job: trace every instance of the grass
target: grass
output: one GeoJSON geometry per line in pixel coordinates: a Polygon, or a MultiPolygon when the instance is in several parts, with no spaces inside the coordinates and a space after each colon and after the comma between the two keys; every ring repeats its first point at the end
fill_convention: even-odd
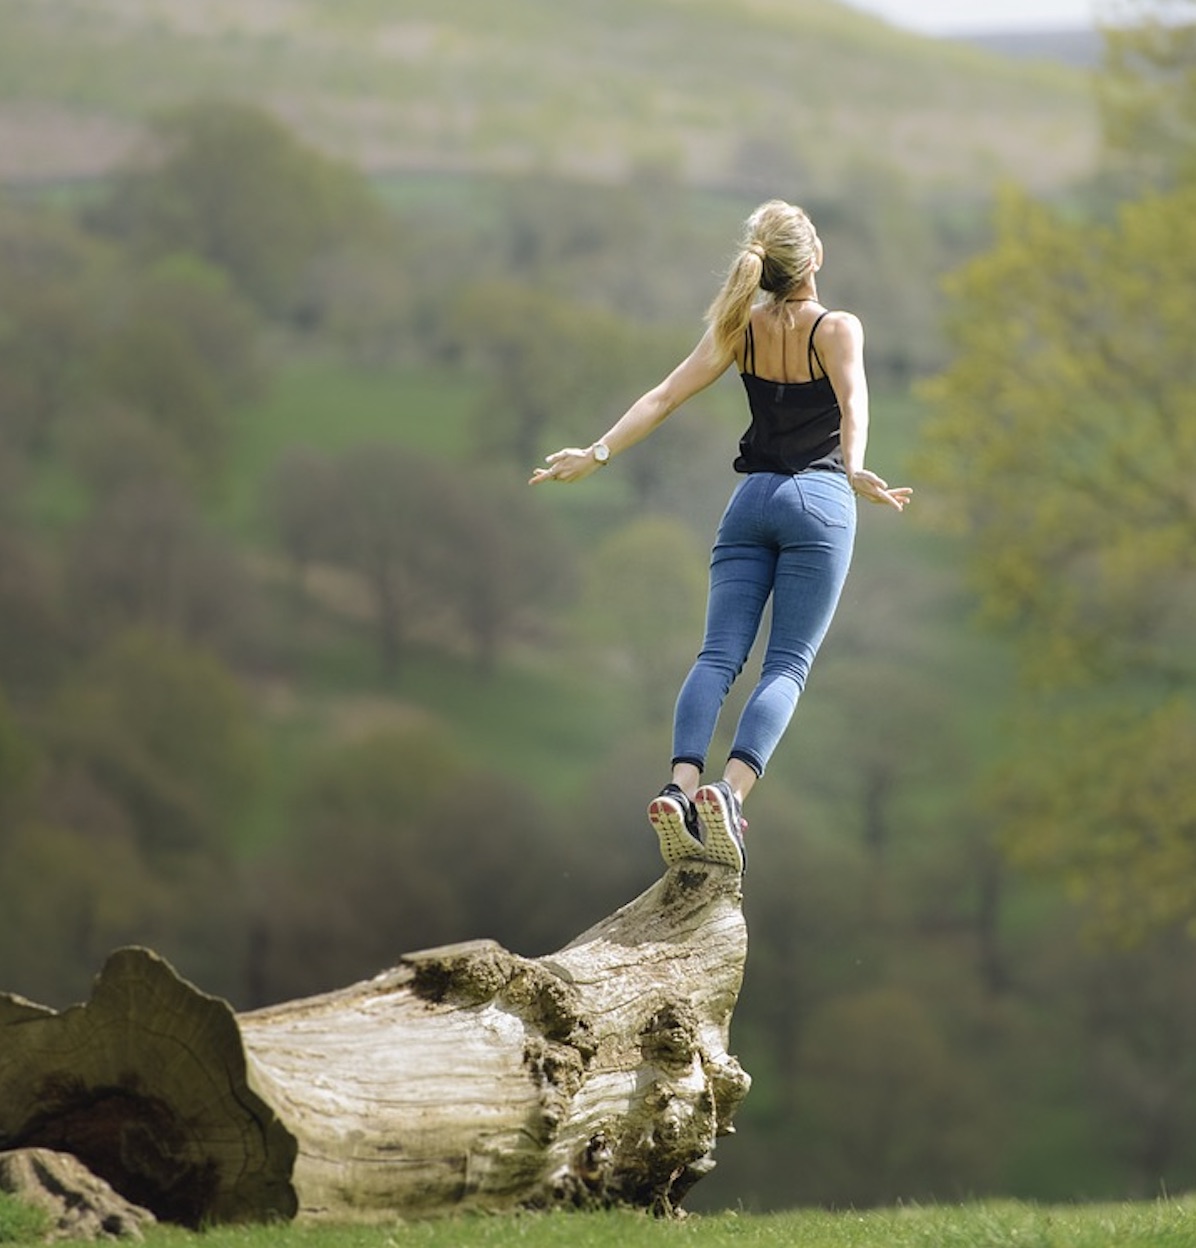
{"type": "Polygon", "coordinates": [[[49,1219],[42,1211],[22,1202],[8,1194],[0,1191],[0,1244],[32,1243],[41,1241],[49,1228],[49,1219]]]}
{"type": "MultiPolygon", "coordinates": [[[[800,1211],[765,1215],[723,1214],[666,1222],[629,1212],[545,1214],[487,1218],[455,1218],[438,1221],[365,1227],[303,1225],[217,1228],[202,1234],[202,1248],[505,1248],[657,1248],[927,1248],[1189,1248],[1196,1243],[1196,1200],[1190,1199],[1084,1206],[1041,1206],[1017,1202],[983,1202],[957,1206],[901,1207],[863,1211],[800,1211]]],[[[193,1234],[164,1226],[147,1235],[147,1248],[165,1248],[197,1242],[193,1234]]],[[[5,1235],[4,1204],[0,1202],[0,1242],[20,1242],[5,1235]]]]}

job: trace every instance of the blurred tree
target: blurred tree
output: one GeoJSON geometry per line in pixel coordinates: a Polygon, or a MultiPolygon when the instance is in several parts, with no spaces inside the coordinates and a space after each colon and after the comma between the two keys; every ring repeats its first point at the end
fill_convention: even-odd
{"type": "Polygon", "coordinates": [[[255,107],[225,101],[189,105],[157,119],[149,152],[118,174],[106,199],[88,215],[93,227],[126,241],[141,254],[153,257],[190,252],[222,270],[245,296],[267,314],[301,323],[320,319],[322,310],[306,302],[309,267],[348,239],[362,239],[384,229],[385,213],[362,174],[303,145],[286,127],[255,107]]]}
{"type": "Polygon", "coordinates": [[[254,979],[259,996],[273,1001],[341,986],[395,964],[402,953],[471,937],[500,938],[518,952],[553,936],[562,906],[535,904],[555,858],[545,816],[530,793],[471,764],[436,723],[422,719],[326,748],[312,758],[293,796],[292,833],[258,865],[256,893],[261,907],[254,979]]]}
{"type": "Polygon", "coordinates": [[[109,334],[100,349],[97,367],[99,385],[118,403],[143,413],[182,449],[197,483],[211,487],[221,476],[229,437],[229,409],[223,401],[217,372],[207,366],[179,322],[147,311],[135,314],[109,334]]]}
{"type": "Polygon", "coordinates": [[[472,287],[459,304],[457,331],[467,353],[480,363],[491,380],[478,414],[478,439],[484,451],[502,452],[521,464],[535,465],[545,452],[546,435],[560,412],[576,413],[585,406],[586,385],[577,361],[583,344],[574,306],[547,297],[529,287],[507,281],[472,287]]]}
{"type": "Polygon", "coordinates": [[[4,991],[16,991],[41,1003],[62,1007],[84,999],[98,967],[114,948],[131,943],[156,944],[171,915],[171,889],[148,868],[133,838],[120,829],[81,831],[30,816],[18,823],[0,848],[0,980],[4,991]]]}
{"type": "Polygon", "coordinates": [[[984,1187],[989,1177],[985,1168],[991,1122],[982,1083],[916,999],[900,989],[884,988],[839,998],[824,1005],[809,1021],[797,1055],[798,1085],[795,1108],[806,1144],[794,1195],[802,1201],[813,1197],[842,1206],[888,1204],[904,1200],[931,1199],[984,1187]]]}
{"type": "Polygon", "coordinates": [[[334,559],[360,574],[370,593],[382,673],[390,680],[398,674],[402,656],[416,622],[425,622],[440,602],[436,588],[443,583],[443,571],[435,564],[442,551],[440,537],[455,518],[455,489],[451,470],[442,462],[407,451],[389,442],[353,446],[337,460],[333,513],[328,516],[329,551],[334,559]]]}
{"type": "Polygon", "coordinates": [[[261,329],[257,315],[235,288],[225,272],[191,254],[176,253],[159,260],[139,277],[129,296],[128,317],[135,322],[166,322],[178,329],[209,372],[223,406],[235,406],[260,396],[266,383],[265,365],[260,348],[261,329]]]}
{"type": "Polygon", "coordinates": [[[85,363],[95,332],[80,296],[64,283],[29,284],[4,282],[4,316],[0,323],[0,434],[8,448],[42,457],[50,447],[53,427],[82,389],[85,363]]]}
{"type": "Polygon", "coordinates": [[[439,288],[444,273],[432,272],[422,276],[418,270],[440,255],[431,239],[419,236],[418,247],[433,246],[432,256],[416,256],[415,240],[409,240],[396,221],[387,231],[380,228],[362,238],[355,235],[316,257],[307,268],[301,299],[306,327],[319,333],[322,340],[337,345],[357,366],[375,368],[396,362],[426,364],[439,348],[436,333],[444,318],[443,307],[451,297],[439,288]]]}
{"type": "Polygon", "coordinates": [[[232,408],[258,393],[264,380],[256,318],[220,271],[194,257],[172,255],[143,271],[118,252],[56,222],[35,223],[13,214],[0,213],[0,283],[5,291],[5,316],[0,322],[0,435],[11,449],[49,462],[59,449],[58,434],[63,425],[87,423],[96,407],[114,403],[138,410],[179,443],[195,466],[195,475],[211,483],[222,467],[232,408]]]}
{"type": "Polygon", "coordinates": [[[1084,1017],[1083,1065],[1089,1099],[1096,1111],[1100,1128],[1115,1156],[1130,1163],[1126,1196],[1144,1200],[1183,1184],[1196,1161],[1196,1150],[1189,1127],[1196,1098],[1196,999],[1189,986],[1196,981],[1196,946],[1185,933],[1172,928],[1163,930],[1145,948],[1113,954],[1080,970],[1084,1017]]]}
{"type": "Polygon", "coordinates": [[[1179,694],[1156,703],[1130,696],[1111,706],[1089,701],[1061,709],[1037,707],[1022,713],[1014,727],[1021,747],[999,772],[993,795],[1003,815],[1003,843],[1017,865],[1052,872],[1063,880],[1071,894],[1090,903],[1101,930],[1137,944],[1151,932],[1185,922],[1196,931],[1196,803],[1188,761],[1196,748],[1196,718],[1189,694],[1179,694]]]}
{"type": "Polygon", "coordinates": [[[299,599],[303,590],[308,569],[319,559],[331,553],[340,497],[337,466],[332,456],[305,446],[291,446],[284,451],[269,474],[264,504],[268,519],[292,564],[299,599]]]}
{"type": "Polygon", "coordinates": [[[843,193],[830,202],[808,205],[826,249],[825,296],[836,306],[849,307],[861,317],[867,332],[867,356],[870,379],[888,386],[900,386],[942,364],[945,355],[941,331],[942,297],[938,282],[926,279],[941,270],[944,246],[935,234],[932,214],[911,190],[900,170],[886,163],[859,159],[845,172],[843,193]]]}
{"type": "Polygon", "coordinates": [[[587,562],[585,584],[578,608],[580,634],[603,655],[603,670],[626,680],[637,692],[643,710],[655,723],[668,718],[680,684],[701,643],[706,584],[706,555],[687,528],[678,522],[656,516],[633,521],[603,540],[587,562]]]}
{"type": "Polygon", "coordinates": [[[474,473],[454,481],[452,509],[441,529],[432,528],[425,536],[436,549],[430,565],[445,601],[451,603],[472,646],[481,675],[492,675],[503,646],[518,635],[542,638],[553,608],[560,604],[574,584],[574,561],[558,529],[544,526],[543,514],[522,484],[489,474],[474,473]]]}
{"type": "MultiPolygon", "coordinates": [[[[538,464],[554,436],[581,438],[589,428],[596,438],[640,390],[660,379],[646,369],[650,367],[662,375],[676,360],[659,354],[662,335],[574,297],[564,298],[508,280],[475,286],[464,295],[458,309],[458,332],[464,349],[491,379],[477,419],[482,448],[506,454],[522,466],[538,464]],[[648,378],[635,390],[637,373],[648,378]]],[[[671,347],[676,335],[667,336],[671,347]]]]}
{"type": "Polygon", "coordinates": [[[0,635],[5,641],[0,647],[0,682],[18,703],[36,705],[52,686],[73,655],[70,621],[61,601],[59,577],[53,552],[31,535],[6,521],[0,529],[0,635]]]}
{"type": "Polygon", "coordinates": [[[287,451],[275,468],[268,500],[274,524],[298,574],[320,558],[358,573],[368,588],[383,672],[390,678],[398,672],[404,650],[414,635],[436,638],[452,652],[471,647],[482,674],[490,674],[504,644],[523,630],[538,631],[538,615],[559,599],[570,583],[571,561],[558,535],[543,530],[541,518],[524,488],[482,471],[458,472],[439,460],[389,444],[362,444],[332,458],[300,447],[287,451]]]}
{"type": "Polygon", "coordinates": [[[58,446],[64,460],[88,493],[93,507],[101,506],[150,482],[189,498],[192,473],[186,450],[169,431],[144,412],[99,396],[93,402],[78,404],[64,423],[58,446]]]}
{"type": "Polygon", "coordinates": [[[181,874],[195,854],[213,860],[226,859],[259,776],[260,744],[247,700],[229,672],[214,658],[162,633],[127,632],[114,637],[63,689],[47,712],[47,751],[55,774],[83,776],[80,783],[103,798],[80,807],[86,813],[106,804],[130,827],[139,850],[157,869],[168,871],[178,864],[181,874]]]}
{"type": "Polygon", "coordinates": [[[72,226],[65,214],[15,206],[0,198],[0,289],[3,293],[3,311],[0,315],[0,438],[11,451],[44,458],[52,447],[54,424],[86,391],[91,353],[99,328],[98,309],[116,266],[115,256],[72,226]]]}
{"type": "Polygon", "coordinates": [[[4,692],[0,689],[0,844],[8,839],[14,820],[33,793],[40,766],[40,759],[37,751],[15,719],[4,692]]]}
{"type": "Polygon", "coordinates": [[[1189,767],[1157,768],[1157,750],[1193,731],[1183,702],[1196,680],[1188,634],[1196,587],[1196,500],[1189,467],[1196,459],[1196,360],[1189,347],[1196,304],[1196,190],[1185,189],[1124,204],[1112,225],[1073,223],[1014,194],[1002,200],[995,247],[953,278],[955,363],[927,389],[932,405],[923,468],[970,539],[972,575],[989,618],[1016,638],[1030,689],[1023,700],[1034,730],[1021,729],[1004,810],[1008,841],[1017,853],[1041,860],[1048,851],[1056,868],[1091,888],[1113,887],[1143,923],[1196,917],[1196,876],[1189,870],[1196,847],[1196,790],[1189,767]],[[1158,778],[1144,804],[1132,795],[1146,774],[1158,778]],[[1094,843],[1108,844],[1103,827],[1119,846],[1116,854],[1092,854],[1094,843]],[[1094,692],[1068,706],[1066,690],[1094,692]],[[1048,848],[1033,844],[1049,826],[1048,848]],[[1144,885],[1172,881],[1162,893],[1144,885]]]}
{"type": "Polygon", "coordinates": [[[133,279],[96,348],[94,385],[109,401],[142,414],[184,453],[184,461],[194,482],[210,488],[221,480],[232,432],[232,418],[237,406],[260,393],[265,378],[258,350],[258,323],[249,306],[230,289],[223,274],[195,258],[176,255],[158,263],[152,270],[133,279]]]}
{"type": "Polygon", "coordinates": [[[1115,21],[1104,28],[1104,63],[1097,83],[1106,147],[1115,169],[1135,192],[1144,184],[1164,188],[1196,178],[1196,0],[1119,0],[1115,21]]]}
{"type": "Polygon", "coordinates": [[[95,510],[73,531],[67,548],[64,572],[64,591],[80,637],[92,645],[128,627],[155,629],[232,654],[254,630],[256,591],[233,549],[205,525],[192,503],[170,478],[146,476],[126,482],[98,503],[95,510]]]}
{"type": "Polygon", "coordinates": [[[485,273],[503,276],[567,302],[583,302],[599,306],[644,325],[672,324],[680,317],[692,325],[711,294],[710,257],[713,249],[727,246],[727,230],[736,228],[734,219],[713,226],[702,213],[695,213],[675,169],[665,160],[638,164],[624,181],[607,183],[522,174],[496,186],[498,205],[487,249],[479,259],[485,273]]]}

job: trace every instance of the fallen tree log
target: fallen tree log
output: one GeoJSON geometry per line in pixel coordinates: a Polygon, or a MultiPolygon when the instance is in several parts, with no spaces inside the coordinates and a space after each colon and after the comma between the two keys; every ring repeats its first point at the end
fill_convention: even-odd
{"type": "Polygon", "coordinates": [[[453,1211],[620,1204],[673,1213],[690,1187],[712,1168],[715,1140],[727,1132],[751,1081],[727,1050],[729,1023],[742,980],[747,945],[739,875],[722,867],[692,861],[670,869],[651,889],[553,954],[529,960],[486,941],[410,954],[375,978],[332,993],[237,1015],[227,1003],[193,988],[150,950],[120,949],[104,964],[89,1002],[58,1013],[14,996],[0,997],[0,1150],[40,1148],[73,1155],[126,1198],[162,1219],[186,1225],[295,1217],[365,1220],[453,1211]]]}

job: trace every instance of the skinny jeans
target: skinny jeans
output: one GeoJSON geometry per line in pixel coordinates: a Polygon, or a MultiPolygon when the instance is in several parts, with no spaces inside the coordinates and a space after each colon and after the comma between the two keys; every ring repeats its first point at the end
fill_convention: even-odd
{"type": "Polygon", "coordinates": [[[752,473],[737,485],[720,522],[712,552],[705,635],[702,648],[680,691],[674,715],[674,763],[687,762],[702,770],[724,700],[744,665],[758,633],[766,604],[772,598],[771,624],[760,677],[740,717],[730,754],[762,775],[791,719],[815,657],[833,618],[851,561],[856,527],[856,498],[845,476],[830,470],[810,470],[796,474],[752,473]]]}

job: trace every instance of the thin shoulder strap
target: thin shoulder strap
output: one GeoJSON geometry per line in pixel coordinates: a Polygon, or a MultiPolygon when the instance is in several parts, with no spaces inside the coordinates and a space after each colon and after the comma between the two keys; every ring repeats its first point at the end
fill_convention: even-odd
{"type": "Polygon", "coordinates": [[[749,319],[745,332],[745,351],[744,355],[745,363],[744,372],[755,375],[755,354],[754,333],[752,324],[749,319]]]}
{"type": "Polygon", "coordinates": [[[823,378],[827,375],[826,369],[818,353],[814,340],[815,333],[824,318],[829,314],[829,310],[824,310],[818,317],[811,328],[808,341],[807,362],[808,370],[812,379],[815,379],[814,363],[816,362],[823,378]]]}

